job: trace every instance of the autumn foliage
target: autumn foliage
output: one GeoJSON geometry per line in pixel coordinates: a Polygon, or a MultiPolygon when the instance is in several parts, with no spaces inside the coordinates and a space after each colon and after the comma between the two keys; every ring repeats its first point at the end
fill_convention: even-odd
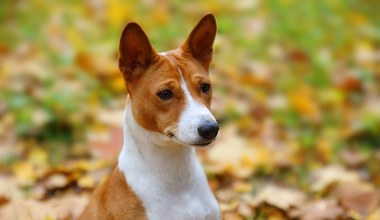
{"type": "Polygon", "coordinates": [[[80,3],[73,1],[18,1],[4,0],[0,9],[0,219],[65,219],[78,216],[94,188],[105,179],[114,164],[122,142],[121,130],[123,109],[126,97],[124,83],[117,66],[119,35],[125,24],[132,20],[140,23],[159,52],[178,47],[198,19],[208,12],[213,12],[217,19],[218,29],[210,75],[214,85],[213,111],[222,126],[219,138],[209,149],[199,150],[198,155],[208,176],[209,183],[218,200],[225,219],[298,219],[307,220],[330,219],[380,219],[380,75],[380,19],[378,11],[380,4],[376,1],[327,1],[264,0],[210,1],[143,1],[99,0],[80,3]]]}

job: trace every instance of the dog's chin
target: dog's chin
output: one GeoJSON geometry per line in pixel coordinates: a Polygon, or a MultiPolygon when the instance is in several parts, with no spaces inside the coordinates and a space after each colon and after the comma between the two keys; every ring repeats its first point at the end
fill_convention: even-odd
{"type": "Polygon", "coordinates": [[[198,142],[197,143],[189,144],[189,146],[198,147],[202,147],[200,148],[205,147],[207,147],[214,141],[212,140],[208,141],[198,142]]]}
{"type": "Polygon", "coordinates": [[[202,140],[194,142],[185,142],[178,139],[178,138],[174,136],[170,138],[172,139],[172,140],[177,143],[183,145],[193,147],[199,148],[203,148],[209,146],[215,139],[216,138],[209,140],[202,140]]]}

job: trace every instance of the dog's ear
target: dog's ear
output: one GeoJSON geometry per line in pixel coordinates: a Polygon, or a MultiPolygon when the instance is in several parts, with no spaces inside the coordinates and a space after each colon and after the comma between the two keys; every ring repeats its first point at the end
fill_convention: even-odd
{"type": "Polygon", "coordinates": [[[215,17],[211,14],[207,14],[201,19],[191,32],[184,44],[182,45],[182,49],[185,53],[189,53],[199,62],[206,68],[208,69],[212,58],[213,44],[217,30],[217,27],[215,17]]]}
{"type": "Polygon", "coordinates": [[[144,32],[141,28],[137,23],[128,23],[124,29],[121,35],[119,46],[119,67],[122,73],[124,78],[128,81],[134,75],[140,73],[148,68],[149,66],[154,60],[158,56],[157,54],[151,45],[148,38],[144,32]]]}

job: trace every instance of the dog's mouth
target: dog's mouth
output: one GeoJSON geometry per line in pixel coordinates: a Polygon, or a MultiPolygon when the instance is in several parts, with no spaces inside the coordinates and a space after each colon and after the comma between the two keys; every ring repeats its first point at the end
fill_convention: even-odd
{"type": "Polygon", "coordinates": [[[191,145],[191,146],[200,147],[205,147],[209,145],[214,141],[212,140],[210,141],[203,142],[192,144],[191,145]]]}
{"type": "Polygon", "coordinates": [[[186,143],[178,139],[174,133],[172,132],[168,132],[166,136],[172,140],[173,141],[179,144],[188,146],[199,147],[205,147],[211,144],[216,138],[215,138],[208,140],[203,140],[196,142],[190,143],[186,143]]]}
{"type": "Polygon", "coordinates": [[[173,134],[175,133],[170,132],[166,135],[171,139],[176,136],[173,134]]]}

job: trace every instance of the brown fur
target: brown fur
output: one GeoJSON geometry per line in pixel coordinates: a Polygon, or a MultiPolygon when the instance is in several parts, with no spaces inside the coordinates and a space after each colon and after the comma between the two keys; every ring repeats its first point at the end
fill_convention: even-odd
{"type": "Polygon", "coordinates": [[[83,212],[79,218],[79,220],[141,220],[147,219],[145,213],[143,206],[141,202],[127,184],[123,173],[119,171],[116,166],[113,171],[109,177],[104,183],[100,185],[94,193],[88,205],[83,212]]]}

